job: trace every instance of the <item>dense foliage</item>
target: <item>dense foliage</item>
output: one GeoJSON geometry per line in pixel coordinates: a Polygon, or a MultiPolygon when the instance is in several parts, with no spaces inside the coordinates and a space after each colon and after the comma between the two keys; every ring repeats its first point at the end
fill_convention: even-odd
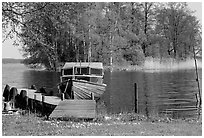
{"type": "Polygon", "coordinates": [[[193,56],[194,47],[196,52],[201,52],[201,26],[199,22],[188,8],[186,3],[177,3],[123,2],[118,3],[98,2],[94,3],[90,2],[83,3],[71,2],[39,2],[35,3],[19,2],[2,2],[2,21],[4,37],[6,38],[11,37],[15,33],[20,39],[25,55],[25,63],[30,64],[41,63],[50,69],[57,69],[58,63],[72,61],[100,61],[107,65],[111,63],[120,65],[128,62],[131,65],[142,64],[145,58],[149,56],[160,58],[166,58],[171,57],[179,60],[188,58],[193,56]],[[9,29],[11,30],[7,33],[4,31],[9,29]]]}

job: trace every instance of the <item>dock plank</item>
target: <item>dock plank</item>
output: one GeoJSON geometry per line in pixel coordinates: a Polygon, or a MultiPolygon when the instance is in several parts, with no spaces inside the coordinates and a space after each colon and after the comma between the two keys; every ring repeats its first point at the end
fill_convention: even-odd
{"type": "MultiPolygon", "coordinates": [[[[28,98],[33,99],[34,99],[34,95],[36,95],[36,100],[38,101],[42,101],[42,94],[40,93],[36,93],[36,90],[29,89],[25,88],[20,88],[22,89],[18,89],[18,94],[20,94],[21,90],[26,90],[27,92],[27,94],[28,98]]],[[[52,105],[58,105],[61,100],[59,97],[53,96],[44,96],[44,102],[52,105]]]]}
{"type": "Polygon", "coordinates": [[[95,118],[96,114],[96,110],[95,112],[96,106],[96,102],[93,100],[64,100],[63,102],[62,100],[51,114],[50,116],[51,118],[62,117],[68,117],[85,118],[95,118]]]}

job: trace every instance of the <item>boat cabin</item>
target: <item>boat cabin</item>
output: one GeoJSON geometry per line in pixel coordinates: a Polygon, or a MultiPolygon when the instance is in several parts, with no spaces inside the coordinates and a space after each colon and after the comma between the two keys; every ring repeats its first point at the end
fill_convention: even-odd
{"type": "Polygon", "coordinates": [[[61,70],[61,74],[60,81],[63,82],[70,79],[83,80],[90,82],[93,82],[101,84],[103,83],[103,74],[104,76],[103,68],[103,64],[100,62],[68,62],[67,61],[61,70]]]}

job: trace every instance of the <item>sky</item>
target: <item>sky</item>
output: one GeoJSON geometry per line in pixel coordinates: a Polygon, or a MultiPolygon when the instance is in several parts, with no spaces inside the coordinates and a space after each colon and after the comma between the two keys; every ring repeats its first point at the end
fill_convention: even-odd
{"type": "MultiPolygon", "coordinates": [[[[10,58],[21,59],[23,58],[22,54],[24,53],[20,52],[20,46],[16,47],[18,46],[13,46],[13,41],[8,39],[9,40],[4,41],[4,43],[2,43],[1,53],[2,58],[10,58]]],[[[195,14],[194,14],[200,21],[202,25],[202,3],[200,2],[188,2],[188,4],[189,8],[193,11],[195,11],[195,14]]]]}

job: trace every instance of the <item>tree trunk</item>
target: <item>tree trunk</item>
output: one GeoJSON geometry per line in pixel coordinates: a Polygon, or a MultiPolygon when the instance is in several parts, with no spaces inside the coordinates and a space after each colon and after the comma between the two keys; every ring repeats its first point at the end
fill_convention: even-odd
{"type": "Polygon", "coordinates": [[[88,25],[89,29],[88,30],[88,39],[89,43],[88,48],[88,62],[91,62],[91,47],[90,34],[90,25],[88,25]]]}
{"type": "Polygon", "coordinates": [[[142,43],[144,44],[142,46],[144,55],[146,56],[146,51],[147,43],[148,35],[147,37],[148,33],[147,35],[148,20],[148,11],[151,5],[150,4],[148,8],[148,4],[149,3],[145,2],[144,13],[144,32],[146,39],[146,41],[142,43]]]}
{"type": "Polygon", "coordinates": [[[83,52],[84,56],[83,54],[84,58],[84,62],[86,62],[86,45],[85,40],[84,38],[83,45],[84,45],[83,48],[84,54],[83,52]]]}
{"type": "Polygon", "coordinates": [[[144,20],[145,18],[144,25],[145,23],[144,31],[145,37],[147,34],[147,29],[148,15],[148,9],[147,5],[148,7],[147,2],[145,2],[145,8],[144,13],[145,11],[145,15],[144,20]]]}
{"type": "Polygon", "coordinates": [[[173,41],[173,48],[174,54],[174,58],[176,58],[177,53],[177,49],[176,38],[174,38],[173,41]]]}
{"type": "MultiPolygon", "coordinates": [[[[74,46],[75,44],[76,62],[79,62],[79,49],[77,48],[77,43],[75,42],[74,46]]],[[[76,41],[76,40],[75,40],[76,41]]]]}

